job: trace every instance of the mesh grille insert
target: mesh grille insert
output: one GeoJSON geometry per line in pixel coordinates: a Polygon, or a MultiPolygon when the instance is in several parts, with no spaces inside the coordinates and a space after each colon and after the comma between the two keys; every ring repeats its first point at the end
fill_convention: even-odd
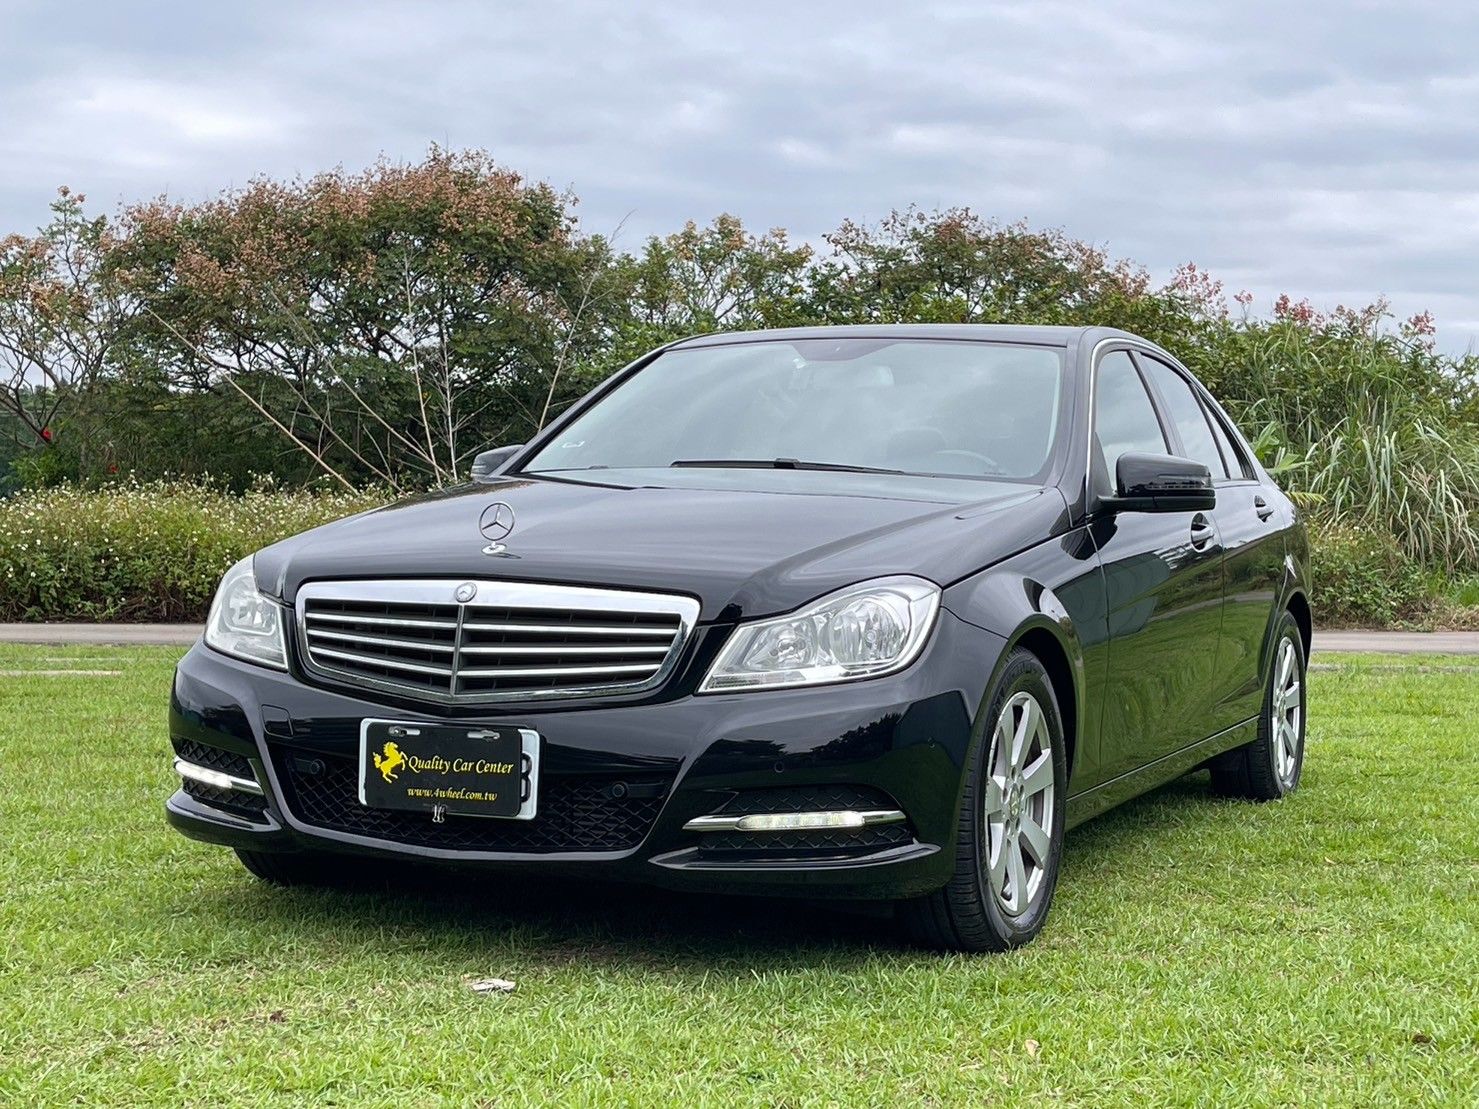
{"type": "MultiPolygon", "coordinates": [[[[267,805],[265,797],[259,794],[220,788],[186,778],[182,782],[182,787],[187,795],[202,803],[257,822],[264,822],[267,805]]],[[[246,756],[190,740],[173,738],[172,742],[176,755],[187,762],[249,780],[255,780],[255,775],[246,756]]]]}
{"type": "Polygon", "coordinates": [[[247,757],[230,751],[210,746],[191,740],[176,738],[172,740],[176,755],[185,761],[245,779],[254,779],[255,775],[247,757]]]}
{"type": "Polygon", "coordinates": [[[404,844],[451,850],[525,852],[629,850],[639,845],[656,820],[671,779],[665,776],[583,776],[543,775],[539,785],[538,814],[529,822],[447,814],[443,824],[433,823],[430,814],[367,808],[359,803],[356,760],[313,752],[313,759],[324,767],[321,773],[308,773],[289,752],[274,750],[273,756],[293,814],[308,825],[404,844]],[[628,787],[623,796],[611,787],[620,781],[628,787]]]}

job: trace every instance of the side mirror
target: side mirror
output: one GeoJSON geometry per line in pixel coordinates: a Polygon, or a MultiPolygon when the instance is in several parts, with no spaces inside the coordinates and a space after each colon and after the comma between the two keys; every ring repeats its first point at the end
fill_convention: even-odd
{"type": "Polygon", "coordinates": [[[472,480],[476,482],[486,482],[495,477],[504,464],[523,448],[524,444],[511,444],[480,452],[475,456],[471,473],[472,480]]]}
{"type": "Polygon", "coordinates": [[[1117,495],[1109,499],[1109,506],[1120,511],[1165,512],[1208,510],[1215,508],[1216,497],[1209,468],[1203,464],[1186,458],[1153,454],[1132,452],[1119,456],[1116,469],[1117,495]]]}

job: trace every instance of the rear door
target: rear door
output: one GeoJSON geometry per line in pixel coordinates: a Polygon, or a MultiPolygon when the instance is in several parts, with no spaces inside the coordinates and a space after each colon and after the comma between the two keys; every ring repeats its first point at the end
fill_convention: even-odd
{"type": "Polygon", "coordinates": [[[1213,731],[1220,731],[1258,714],[1262,696],[1262,651],[1282,574],[1283,545],[1279,539],[1280,520],[1248,456],[1200,386],[1176,368],[1156,358],[1137,354],[1141,366],[1159,397],[1184,456],[1204,462],[1212,472],[1218,500],[1212,515],[1224,548],[1224,602],[1217,660],[1217,678],[1207,717],[1213,731]]]}
{"type": "MultiPolygon", "coordinates": [[[[1097,509],[1089,527],[1103,564],[1108,615],[1109,673],[1102,720],[1100,754],[1106,780],[1176,751],[1211,734],[1207,716],[1217,678],[1216,656],[1222,617],[1222,547],[1210,515],[1202,512],[1132,512],[1097,509]]],[[[1169,427],[1156,409],[1143,376],[1127,350],[1111,350],[1100,357],[1093,389],[1094,418],[1090,454],[1091,503],[1112,492],[1116,461],[1125,452],[1179,453],[1169,427]]]]}

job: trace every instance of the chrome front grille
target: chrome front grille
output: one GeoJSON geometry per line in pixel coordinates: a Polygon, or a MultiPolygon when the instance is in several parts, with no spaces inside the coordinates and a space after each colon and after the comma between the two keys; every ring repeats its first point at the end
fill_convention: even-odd
{"type": "Polygon", "coordinates": [[[673,669],[698,617],[699,602],[685,597],[601,589],[489,581],[411,580],[309,583],[301,588],[296,603],[299,647],[307,670],[326,679],[442,702],[473,703],[639,693],[658,687],[673,669]],[[470,601],[458,602],[454,594],[475,589],[470,601]]]}

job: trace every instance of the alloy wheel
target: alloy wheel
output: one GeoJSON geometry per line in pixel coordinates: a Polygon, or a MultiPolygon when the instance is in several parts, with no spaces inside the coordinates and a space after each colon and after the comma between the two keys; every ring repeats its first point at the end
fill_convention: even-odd
{"type": "Polygon", "coordinates": [[[1056,790],[1050,729],[1043,708],[1033,694],[1023,691],[1012,696],[1002,710],[994,726],[984,805],[987,846],[986,872],[990,888],[1003,913],[1016,917],[1026,912],[1042,892],[1050,860],[1056,790]]]}
{"type": "Polygon", "coordinates": [[[1275,666],[1275,676],[1272,699],[1272,726],[1275,769],[1280,782],[1286,789],[1292,788],[1298,768],[1300,739],[1304,702],[1297,650],[1292,640],[1287,637],[1281,640],[1275,666]]]}

